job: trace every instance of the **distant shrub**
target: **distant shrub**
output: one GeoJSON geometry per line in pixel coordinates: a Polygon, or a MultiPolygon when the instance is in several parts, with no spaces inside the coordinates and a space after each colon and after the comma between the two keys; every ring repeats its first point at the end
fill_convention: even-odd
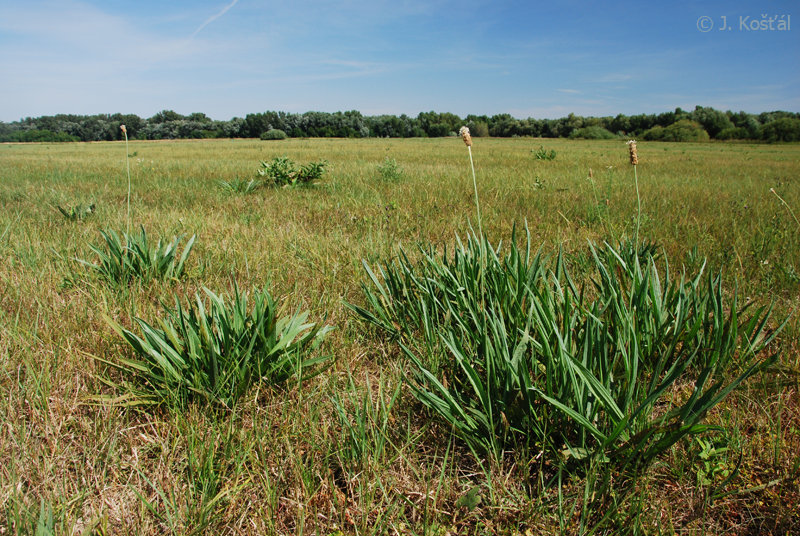
{"type": "Polygon", "coordinates": [[[644,133],[643,139],[649,141],[686,142],[706,141],[709,140],[709,134],[702,127],[699,123],[690,120],[682,119],[665,128],[657,126],[649,130],[644,133]]]}
{"type": "Polygon", "coordinates": [[[742,127],[726,128],[717,134],[716,139],[721,140],[743,140],[751,138],[747,129],[742,127]]]}
{"type": "Polygon", "coordinates": [[[283,130],[277,129],[272,129],[268,131],[261,134],[260,139],[263,140],[282,140],[287,138],[289,136],[283,130]]]}
{"type": "Polygon", "coordinates": [[[795,141],[800,141],[800,119],[784,117],[768,123],[762,127],[762,138],[770,142],[782,141],[786,142],[795,141]]]}
{"type": "Polygon", "coordinates": [[[589,126],[591,127],[581,128],[574,131],[569,135],[569,139],[614,139],[618,137],[606,129],[599,126],[589,126]]]}
{"type": "Polygon", "coordinates": [[[647,141],[663,141],[664,131],[664,127],[658,125],[646,131],[642,136],[643,139],[647,141]]]}

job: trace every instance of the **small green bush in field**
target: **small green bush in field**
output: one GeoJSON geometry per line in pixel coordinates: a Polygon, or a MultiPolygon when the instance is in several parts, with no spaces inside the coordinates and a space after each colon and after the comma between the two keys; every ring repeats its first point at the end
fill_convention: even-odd
{"type": "Polygon", "coordinates": [[[403,171],[398,165],[395,159],[390,159],[386,157],[385,163],[376,167],[383,180],[388,181],[396,181],[402,178],[403,171]]]}
{"type": "Polygon", "coordinates": [[[323,160],[306,164],[297,169],[294,162],[286,156],[281,157],[276,157],[270,162],[261,161],[261,169],[257,170],[259,176],[265,177],[267,183],[273,186],[281,187],[311,184],[322,177],[328,162],[323,160]]]}
{"type": "Polygon", "coordinates": [[[283,130],[277,129],[272,129],[268,131],[261,134],[260,139],[263,140],[282,140],[287,138],[289,136],[283,130]]]}
{"type": "Polygon", "coordinates": [[[557,154],[555,150],[546,151],[542,145],[538,151],[532,150],[533,155],[535,160],[555,160],[557,154]]]}

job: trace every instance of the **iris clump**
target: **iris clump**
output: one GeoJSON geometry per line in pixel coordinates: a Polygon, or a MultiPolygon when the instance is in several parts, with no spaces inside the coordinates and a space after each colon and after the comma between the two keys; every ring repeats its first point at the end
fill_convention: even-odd
{"type": "Polygon", "coordinates": [[[498,461],[507,450],[536,449],[554,456],[612,460],[640,469],[684,437],[702,433],[714,427],[704,424],[705,415],[742,382],[776,361],[778,353],[762,356],[780,330],[765,331],[772,308],[740,306],[735,295],[726,301],[720,274],[674,275],[665,261],[660,269],[651,255],[623,255],[626,245],[591,247],[594,264],[590,288],[575,285],[561,251],[553,258],[531,250],[528,232],[526,249],[519,249],[514,238],[505,256],[485,238],[471,235],[465,245],[460,240],[452,255],[422,250],[422,261],[413,264],[402,249],[394,261],[379,266],[377,274],[365,263],[369,281],[362,285],[366,305],[348,305],[358,316],[398,342],[411,364],[410,381],[415,397],[455,430],[476,453],[486,453],[498,461]],[[675,396],[680,385],[694,385],[690,393],[675,396]]]}
{"type": "Polygon", "coordinates": [[[230,408],[256,383],[278,385],[293,377],[301,381],[318,374],[330,356],[309,357],[320,345],[332,327],[307,322],[308,312],[283,315],[267,288],[254,289],[250,297],[237,287],[230,298],[204,288],[205,298],[197,292],[192,303],[184,307],[176,297],[175,308],[165,308],[165,317],[155,326],[140,317],[135,319],[141,336],[108,318],[105,319],[134,352],[134,358],[120,358],[116,366],[132,376],[134,380],[114,387],[128,392],[123,399],[130,404],[167,404],[181,408],[193,401],[230,408]]]}
{"type": "Polygon", "coordinates": [[[174,237],[171,242],[159,239],[155,245],[151,243],[142,225],[138,233],[123,233],[121,238],[113,229],[99,230],[105,244],[98,246],[90,245],[90,249],[97,255],[97,263],[78,259],[78,261],[112,285],[126,284],[135,279],[145,282],[155,279],[162,280],[173,278],[180,279],[185,273],[186,261],[193,248],[196,236],[192,236],[184,247],[182,253],[178,257],[179,245],[184,235],[174,237]]]}

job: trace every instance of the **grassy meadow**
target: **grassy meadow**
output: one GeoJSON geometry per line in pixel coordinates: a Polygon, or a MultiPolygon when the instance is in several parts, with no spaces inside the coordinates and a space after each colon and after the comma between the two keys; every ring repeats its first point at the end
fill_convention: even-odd
{"type": "MultiPolygon", "coordinates": [[[[125,142],[0,145],[0,534],[580,534],[784,534],[800,532],[800,314],[796,310],[765,354],[780,352],[779,362],[747,380],[708,413],[705,421],[725,428],[679,440],[633,478],[609,463],[583,466],[565,456],[562,463],[534,445],[502,452],[495,459],[475,451],[407,387],[411,362],[400,343],[422,356],[424,344],[409,337],[394,340],[359,318],[344,303],[365,306],[366,262],[373,270],[397,257],[400,246],[415,263],[430,246],[449,253],[478,226],[468,151],[460,139],[340,139],[135,141],[130,143],[130,230],[144,226],[150,239],[198,236],[182,277],[111,286],[75,259],[95,262],[102,230],[127,231],[127,183],[125,142]],[[205,404],[130,406],[118,386],[134,380],[112,365],[133,354],[106,319],[137,333],[136,317],[155,325],[177,298],[185,305],[204,287],[225,294],[267,286],[286,314],[308,310],[309,321],[334,326],[318,352],[332,357],[324,371],[300,383],[296,377],[276,386],[256,384],[231,409],[205,404]],[[259,163],[281,155],[301,164],[324,159],[330,163],[321,181],[313,187],[257,189],[247,194],[229,192],[216,182],[257,179],[259,163]],[[71,221],[58,210],[79,207],[95,210],[71,221]],[[400,170],[382,174],[377,167],[394,160],[400,170]],[[599,473],[611,483],[596,494],[599,473]]],[[[740,306],[775,305],[764,333],[770,335],[800,304],[800,180],[800,144],[640,143],[637,171],[641,208],[639,216],[634,171],[624,142],[475,138],[473,153],[484,235],[504,253],[513,238],[523,248],[527,224],[533,249],[555,257],[560,250],[575,282],[590,289],[595,274],[591,243],[601,246],[635,234],[651,244],[662,277],[668,260],[671,275],[721,272],[726,311],[736,294],[740,306]],[[554,161],[533,158],[541,146],[557,153],[554,161]]],[[[673,384],[665,399],[686,399],[694,378],[673,384]]],[[[732,363],[727,376],[739,374],[745,361],[732,363]]],[[[448,352],[427,348],[441,362],[448,352]]]]}

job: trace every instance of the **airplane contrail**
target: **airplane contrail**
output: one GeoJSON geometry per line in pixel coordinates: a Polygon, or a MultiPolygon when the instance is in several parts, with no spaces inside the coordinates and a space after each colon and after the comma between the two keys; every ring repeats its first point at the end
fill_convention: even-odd
{"type": "Polygon", "coordinates": [[[191,35],[189,39],[191,39],[208,24],[225,14],[229,10],[240,0],[233,0],[230,5],[223,8],[218,14],[214,15],[207,20],[191,35]]]}

